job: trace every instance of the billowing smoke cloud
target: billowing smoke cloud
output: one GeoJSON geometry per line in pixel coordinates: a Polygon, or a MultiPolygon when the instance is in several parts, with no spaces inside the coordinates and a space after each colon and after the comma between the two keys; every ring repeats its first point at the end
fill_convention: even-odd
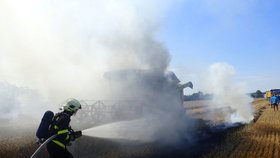
{"type": "Polygon", "coordinates": [[[25,109],[25,106],[36,108],[42,104],[48,105],[54,107],[66,99],[72,97],[79,99],[108,99],[107,89],[110,88],[104,82],[103,74],[107,71],[121,69],[150,69],[164,72],[168,66],[170,58],[169,54],[162,44],[155,39],[155,35],[162,18],[168,7],[175,1],[161,1],[157,0],[152,2],[139,0],[134,1],[122,0],[118,1],[110,0],[77,0],[67,1],[41,0],[37,1],[31,0],[22,1],[18,0],[1,0],[0,5],[0,60],[1,108],[8,113],[2,117],[15,117],[25,109]],[[29,95],[28,99],[17,99],[23,95],[29,95]],[[33,93],[36,97],[32,97],[33,93]]]}
{"type": "Polygon", "coordinates": [[[215,63],[210,66],[208,70],[207,76],[205,76],[206,80],[206,90],[214,95],[213,104],[212,106],[214,110],[218,108],[223,108],[225,116],[225,121],[232,123],[239,122],[250,122],[253,118],[253,111],[250,103],[252,100],[246,93],[248,92],[246,88],[246,83],[240,83],[234,80],[235,71],[234,67],[226,63],[215,63]]]}
{"type": "Polygon", "coordinates": [[[38,94],[34,91],[25,88],[19,87],[9,84],[5,82],[0,82],[0,103],[1,107],[0,116],[0,120],[4,119],[5,120],[9,121],[14,119],[21,118],[31,119],[32,117],[31,116],[37,117],[41,117],[41,113],[44,111],[40,111],[44,108],[48,108],[44,103],[38,94]]]}

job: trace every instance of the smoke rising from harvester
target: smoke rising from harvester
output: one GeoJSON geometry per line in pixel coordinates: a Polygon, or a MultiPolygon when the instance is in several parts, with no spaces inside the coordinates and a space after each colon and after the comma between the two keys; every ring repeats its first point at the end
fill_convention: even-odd
{"type": "Polygon", "coordinates": [[[239,83],[234,81],[235,69],[230,65],[226,63],[215,63],[210,66],[208,70],[207,77],[207,81],[205,81],[206,85],[206,91],[214,95],[213,102],[213,111],[216,108],[224,108],[224,116],[226,121],[230,123],[241,122],[247,123],[253,119],[253,110],[250,104],[252,100],[247,94],[246,83],[239,83]]]}
{"type": "MultiPolygon", "coordinates": [[[[163,79],[166,74],[170,58],[169,54],[162,44],[155,38],[161,18],[174,1],[147,1],[139,0],[133,1],[123,0],[119,1],[107,0],[79,0],[67,1],[41,0],[37,1],[31,0],[22,1],[18,0],[1,0],[0,5],[0,15],[0,87],[1,109],[6,109],[0,111],[1,119],[15,119],[27,115],[39,118],[47,108],[56,111],[58,105],[67,98],[88,99],[97,99],[140,100],[139,105],[143,105],[141,111],[143,118],[134,121],[139,128],[130,129],[135,130],[139,140],[152,140],[156,137],[168,141],[175,141],[170,139],[179,139],[178,137],[185,129],[185,125],[193,123],[182,118],[184,112],[180,104],[176,90],[167,85],[157,84],[169,82],[163,79]],[[117,70],[139,70],[143,71],[137,71],[113,79],[115,75],[104,75],[105,72],[123,72],[117,70]],[[147,78],[139,79],[139,73],[148,73],[147,78]],[[117,82],[107,83],[108,78],[117,82]],[[153,91],[159,88],[163,91],[153,91]],[[122,80],[123,76],[127,79],[122,80]]],[[[122,132],[117,136],[122,136],[128,131],[120,131],[117,126],[106,126],[105,130],[115,128],[117,132],[122,132]]],[[[131,121],[124,124],[129,128],[131,121]]],[[[135,138],[135,134],[130,136],[135,138]]]]}
{"type": "MultiPolygon", "coordinates": [[[[0,82],[14,88],[15,89],[3,89],[17,94],[17,90],[22,88],[38,93],[42,101],[32,100],[32,96],[26,96],[30,102],[17,104],[17,109],[12,106],[6,106],[7,110],[10,111],[12,116],[24,109],[23,104],[40,106],[42,102],[51,106],[56,106],[68,97],[96,99],[108,99],[107,90],[110,88],[104,82],[103,73],[115,69],[151,69],[164,72],[169,64],[169,55],[165,48],[154,37],[160,20],[171,1],[162,2],[160,1],[155,1],[151,4],[146,1],[137,1],[133,2],[124,0],[118,2],[110,0],[100,0],[92,1],[88,0],[76,1],[51,1],[43,0],[37,1],[29,0],[25,1],[15,0],[5,0],[0,2],[0,14],[6,16],[0,16],[0,57],[0,82]]],[[[14,95],[8,102],[12,102],[17,99],[14,95]]],[[[0,94],[4,98],[6,92],[0,94]]]]}
{"type": "Polygon", "coordinates": [[[8,112],[5,118],[18,118],[24,110],[37,108],[37,113],[42,114],[50,105],[55,112],[58,104],[67,98],[88,99],[132,99],[145,98],[143,105],[149,103],[142,112],[144,116],[156,115],[148,121],[143,121],[146,123],[152,120],[157,120],[156,123],[164,123],[152,132],[158,132],[160,128],[170,132],[179,133],[183,119],[179,119],[178,111],[183,114],[178,98],[168,91],[170,86],[163,86],[164,94],[150,89],[151,84],[155,89],[163,85],[156,84],[168,81],[162,79],[166,72],[170,58],[169,53],[161,43],[156,39],[155,35],[162,17],[167,10],[176,1],[131,1],[123,0],[119,1],[107,0],[53,1],[45,0],[35,1],[5,0],[0,2],[0,14],[6,16],[0,16],[0,57],[0,86],[4,87],[0,97],[3,98],[1,108],[5,108],[8,112]],[[137,77],[128,75],[125,81],[119,80],[113,84],[107,84],[104,73],[119,70],[140,70],[148,74],[148,78],[134,82],[137,77]],[[123,91],[117,91],[115,87],[121,87],[123,91]],[[158,121],[162,118],[166,118],[164,122],[158,121]],[[153,77],[160,80],[153,81],[153,77]],[[12,94],[6,98],[7,94],[12,94]]]}

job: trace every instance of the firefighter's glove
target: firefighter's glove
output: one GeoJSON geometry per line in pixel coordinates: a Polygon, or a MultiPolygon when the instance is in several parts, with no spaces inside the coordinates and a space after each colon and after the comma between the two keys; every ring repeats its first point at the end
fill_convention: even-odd
{"type": "Polygon", "coordinates": [[[82,135],[82,131],[77,131],[73,133],[75,134],[74,135],[75,139],[81,137],[82,135]]]}
{"type": "Polygon", "coordinates": [[[70,140],[73,141],[78,138],[82,136],[82,132],[81,131],[77,131],[75,132],[71,132],[70,136],[70,140]]]}

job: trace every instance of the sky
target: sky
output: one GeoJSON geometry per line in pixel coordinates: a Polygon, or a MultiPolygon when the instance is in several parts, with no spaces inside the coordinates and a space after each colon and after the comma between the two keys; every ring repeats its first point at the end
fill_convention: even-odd
{"type": "Polygon", "coordinates": [[[204,73],[209,65],[218,62],[224,62],[234,67],[236,72],[235,79],[241,82],[246,82],[248,87],[248,92],[254,92],[258,90],[264,91],[275,88],[280,88],[279,78],[280,78],[278,63],[280,58],[280,44],[279,46],[280,38],[280,9],[280,1],[274,0],[267,1],[259,0],[228,0],[224,1],[218,0],[186,0],[169,10],[163,23],[164,23],[158,35],[169,51],[171,55],[171,60],[170,69],[176,72],[177,76],[183,81],[192,80],[194,83],[194,90],[189,92],[200,91],[200,86],[199,73],[204,73]]]}
{"type": "Polygon", "coordinates": [[[234,80],[247,86],[247,92],[264,91],[275,88],[280,88],[277,63],[280,56],[279,51],[279,8],[280,2],[273,0],[268,1],[254,0],[139,0],[70,0],[63,0],[59,1],[51,0],[0,0],[0,89],[12,89],[16,87],[21,91],[29,90],[37,92],[49,100],[59,101],[70,96],[81,98],[90,98],[101,94],[100,89],[105,89],[102,85],[104,72],[116,69],[139,68],[147,68],[174,71],[182,82],[192,81],[194,85],[194,90],[186,89],[185,93],[192,93],[205,90],[204,83],[210,68],[217,65],[231,69],[234,80]]]}

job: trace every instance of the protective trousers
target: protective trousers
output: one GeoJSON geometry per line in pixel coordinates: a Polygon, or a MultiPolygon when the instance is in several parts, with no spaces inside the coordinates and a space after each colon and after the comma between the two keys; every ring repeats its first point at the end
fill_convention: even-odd
{"type": "Polygon", "coordinates": [[[51,142],[47,144],[47,150],[49,154],[49,158],[73,158],[73,156],[68,150],[63,148],[52,142],[51,142]]]}

